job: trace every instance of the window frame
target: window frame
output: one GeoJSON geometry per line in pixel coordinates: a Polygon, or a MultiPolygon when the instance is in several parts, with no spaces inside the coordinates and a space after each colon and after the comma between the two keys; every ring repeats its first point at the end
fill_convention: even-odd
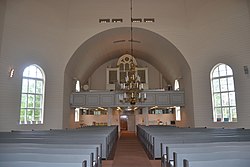
{"type": "Polygon", "coordinates": [[[44,120],[44,108],[45,88],[45,75],[43,69],[39,66],[35,64],[31,64],[31,65],[26,66],[23,71],[22,77],[21,98],[20,103],[19,124],[43,124],[44,120]],[[34,72],[32,69],[33,68],[35,69],[35,76],[34,76],[30,73],[34,72]],[[28,118],[28,113],[31,112],[30,117],[32,118],[28,118]],[[38,84],[40,84],[40,88],[41,90],[38,89],[38,84]],[[39,113],[37,118],[36,112],[40,112],[39,113]],[[31,88],[31,83],[33,83],[32,87],[31,88]],[[24,82],[26,82],[26,85],[24,85],[24,82]],[[29,104],[31,105],[33,106],[29,106],[29,104]],[[29,101],[32,100],[31,102],[29,101]]]}
{"type": "Polygon", "coordinates": [[[213,122],[237,122],[237,117],[238,119],[237,112],[237,107],[235,90],[234,77],[232,68],[228,65],[223,63],[218,63],[220,64],[215,65],[211,71],[210,73],[210,77],[211,91],[212,98],[213,118],[213,122]],[[224,69],[222,69],[223,67],[224,65],[224,69]]]}

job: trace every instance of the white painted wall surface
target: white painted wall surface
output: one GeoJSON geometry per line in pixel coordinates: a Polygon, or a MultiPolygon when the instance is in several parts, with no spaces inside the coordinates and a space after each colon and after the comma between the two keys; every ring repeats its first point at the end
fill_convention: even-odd
{"type": "MultiPolygon", "coordinates": [[[[73,1],[67,0],[7,0],[6,6],[0,3],[0,9],[6,9],[4,20],[0,20],[0,41],[1,46],[0,55],[0,131],[15,129],[44,129],[69,127],[72,116],[70,108],[66,105],[72,88],[69,82],[64,83],[64,71],[71,56],[82,43],[96,34],[110,28],[128,26],[126,21],[118,25],[111,24],[107,25],[100,25],[97,20],[101,17],[119,17],[129,19],[128,10],[130,5],[125,1],[107,0],[104,4],[97,0],[87,1],[77,0],[73,1]],[[46,72],[45,115],[44,125],[24,126],[18,126],[22,71],[28,64],[38,64],[46,72]],[[10,66],[15,67],[15,77],[10,79],[7,74],[10,66]],[[65,91],[64,84],[68,85],[65,91]]],[[[186,96],[194,100],[186,103],[194,107],[193,111],[190,106],[183,108],[183,118],[187,118],[183,125],[187,125],[215,127],[241,127],[250,128],[249,100],[250,96],[250,76],[243,73],[243,66],[247,65],[250,69],[250,29],[249,0],[197,0],[189,1],[181,0],[173,1],[169,0],[165,1],[138,0],[134,6],[135,10],[134,14],[139,16],[152,17],[158,18],[157,23],[150,25],[137,25],[157,33],[169,40],[181,51],[191,68],[192,81],[188,82],[192,84],[192,90],[186,90],[186,96]],[[212,108],[210,88],[209,73],[213,66],[221,62],[226,63],[232,67],[235,75],[235,80],[238,116],[238,123],[212,123],[212,108]]],[[[0,19],[4,14],[0,13],[0,19]]]]}

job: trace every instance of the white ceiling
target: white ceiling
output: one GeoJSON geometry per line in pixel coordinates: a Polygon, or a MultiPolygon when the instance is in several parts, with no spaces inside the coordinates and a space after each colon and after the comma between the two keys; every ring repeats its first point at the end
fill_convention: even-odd
{"type": "MultiPolygon", "coordinates": [[[[130,53],[131,46],[129,41],[131,37],[130,34],[130,27],[123,27],[117,28],[110,29],[95,35],[81,45],[76,51],[71,58],[68,64],[66,69],[71,75],[76,77],[83,81],[87,80],[90,76],[99,66],[112,59],[117,58],[126,53],[130,53]]],[[[152,65],[162,73],[165,80],[171,82],[175,79],[184,76],[183,71],[190,70],[189,66],[183,56],[177,48],[170,42],[166,39],[159,35],[151,31],[145,29],[139,28],[133,28],[133,39],[141,42],[133,42],[134,57],[139,58],[147,62],[152,65]]]]}

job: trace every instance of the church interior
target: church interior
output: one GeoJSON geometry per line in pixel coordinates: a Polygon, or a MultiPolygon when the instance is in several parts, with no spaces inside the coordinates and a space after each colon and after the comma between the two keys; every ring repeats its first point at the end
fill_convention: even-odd
{"type": "Polygon", "coordinates": [[[248,167],[250,163],[250,116],[249,112],[250,84],[250,0],[114,0],[0,0],[0,151],[0,166],[25,167],[33,166],[94,167],[125,167],[129,166],[160,167],[237,166],[248,167]]]}

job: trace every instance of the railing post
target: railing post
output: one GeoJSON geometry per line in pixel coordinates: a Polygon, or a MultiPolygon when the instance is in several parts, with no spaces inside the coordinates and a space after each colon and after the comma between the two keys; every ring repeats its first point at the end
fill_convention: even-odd
{"type": "Polygon", "coordinates": [[[160,146],[160,152],[161,158],[163,155],[163,151],[162,146],[163,148],[163,143],[161,143],[160,146]]]}
{"type": "Polygon", "coordinates": [[[163,154],[161,158],[161,167],[168,167],[167,163],[168,165],[168,162],[166,158],[166,154],[163,154]]]}
{"type": "Polygon", "coordinates": [[[82,167],[87,167],[87,161],[85,159],[82,163],[82,167]]]}
{"type": "Polygon", "coordinates": [[[155,137],[153,137],[153,142],[152,151],[153,153],[152,152],[153,156],[153,159],[155,159],[155,137]]]}
{"type": "Polygon", "coordinates": [[[98,152],[99,154],[98,146],[96,149],[96,162],[98,167],[100,166],[99,157],[98,152]]]}
{"type": "Polygon", "coordinates": [[[90,167],[94,167],[94,153],[91,153],[90,162],[90,167]]]}
{"type": "Polygon", "coordinates": [[[183,166],[185,167],[189,167],[189,163],[188,160],[184,159],[183,162],[183,166]]]}
{"type": "Polygon", "coordinates": [[[175,152],[173,152],[173,166],[176,167],[177,166],[176,162],[177,164],[177,153],[175,152]]]}

